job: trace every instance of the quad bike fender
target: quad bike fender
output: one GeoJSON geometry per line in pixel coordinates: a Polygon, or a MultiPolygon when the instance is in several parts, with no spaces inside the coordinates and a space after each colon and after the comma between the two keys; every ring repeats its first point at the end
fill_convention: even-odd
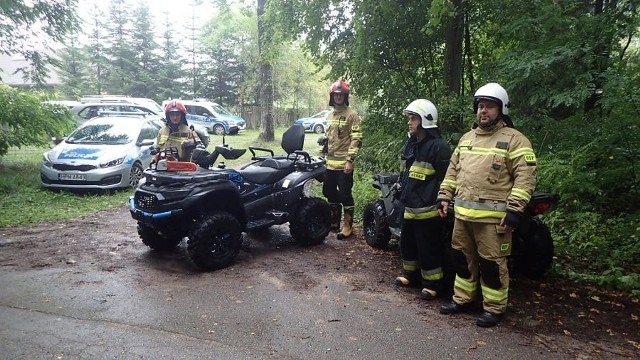
{"type": "Polygon", "coordinates": [[[156,187],[154,191],[137,190],[135,195],[129,198],[129,206],[132,217],[137,220],[154,225],[160,225],[165,222],[192,219],[196,219],[207,213],[223,210],[235,216],[242,225],[245,221],[244,212],[242,208],[242,202],[237,186],[230,180],[221,180],[202,183],[186,185],[179,190],[185,191],[179,195],[177,189],[163,186],[156,187]]]}
{"type": "Polygon", "coordinates": [[[214,212],[221,211],[225,212],[235,217],[243,230],[246,224],[246,218],[242,198],[237,186],[230,181],[223,184],[218,184],[207,191],[203,189],[203,191],[194,195],[190,200],[188,204],[189,213],[196,219],[206,214],[210,214],[214,212]]]}
{"type": "Polygon", "coordinates": [[[323,177],[326,172],[326,169],[323,165],[315,169],[307,171],[295,171],[289,174],[283,178],[275,184],[276,189],[290,189],[300,187],[309,181],[315,179],[323,177]]]}

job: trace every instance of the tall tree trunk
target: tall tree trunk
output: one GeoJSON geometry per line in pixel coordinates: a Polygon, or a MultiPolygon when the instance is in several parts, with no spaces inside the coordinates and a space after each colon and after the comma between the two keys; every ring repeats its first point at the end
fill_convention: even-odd
{"type": "Polygon", "coordinates": [[[446,25],[445,40],[444,82],[447,90],[456,95],[460,95],[461,90],[463,46],[463,24],[464,14],[462,4],[464,0],[452,0],[452,3],[455,8],[455,14],[449,18],[446,25]]]}
{"type": "Polygon", "coordinates": [[[261,65],[260,66],[261,81],[260,84],[260,107],[261,121],[259,138],[264,141],[274,141],[273,99],[273,91],[272,68],[265,50],[265,39],[264,8],[267,0],[257,0],[258,6],[257,10],[258,20],[258,46],[261,65]]]}
{"type": "MultiPolygon", "coordinates": [[[[593,60],[589,67],[593,75],[593,85],[594,91],[585,99],[584,112],[588,112],[598,108],[598,102],[602,96],[602,88],[605,81],[602,74],[608,69],[609,65],[610,44],[612,40],[608,32],[605,31],[594,34],[596,43],[592,54],[593,60]]],[[[599,17],[601,18],[606,16],[604,7],[605,5],[605,0],[596,0],[594,3],[594,17],[599,17]]],[[[613,12],[617,4],[616,0],[606,1],[609,12],[613,12]]]]}
{"type": "MultiPolygon", "coordinates": [[[[448,18],[445,33],[445,50],[444,73],[444,85],[449,92],[457,96],[461,96],[463,67],[463,43],[465,11],[463,7],[465,0],[451,0],[455,12],[453,16],[448,18]]],[[[461,114],[455,122],[461,125],[464,122],[461,114]]]]}

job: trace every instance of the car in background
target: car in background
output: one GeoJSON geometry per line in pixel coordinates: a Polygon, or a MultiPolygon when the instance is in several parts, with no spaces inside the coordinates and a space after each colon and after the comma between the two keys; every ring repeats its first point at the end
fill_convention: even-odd
{"type": "MultiPolygon", "coordinates": [[[[151,118],[155,118],[160,120],[160,124],[164,125],[164,119],[165,115],[161,108],[160,111],[138,104],[122,102],[92,102],[90,103],[81,103],[72,108],[71,112],[75,114],[77,122],[81,124],[88,120],[101,115],[145,115],[151,118]]],[[[205,127],[199,124],[190,122],[187,117],[187,122],[192,126],[205,147],[209,147],[210,139],[209,133],[205,127]]]]}
{"type": "Polygon", "coordinates": [[[53,105],[59,105],[67,107],[69,109],[71,109],[76,106],[82,103],[79,103],[81,102],[70,100],[49,100],[41,102],[44,104],[53,105]]]}
{"type": "Polygon", "coordinates": [[[74,106],[71,110],[77,117],[78,122],[80,123],[101,115],[103,113],[121,113],[125,114],[136,113],[140,115],[154,115],[161,116],[165,115],[161,111],[153,110],[145,106],[131,103],[120,103],[98,102],[85,102],[74,106]]]}
{"type": "Polygon", "coordinates": [[[119,116],[102,116],[87,120],[56,146],[44,153],[40,170],[41,184],[44,188],[54,189],[83,190],[106,190],[135,187],[143,176],[143,170],[149,166],[152,159],[152,150],[156,143],[158,133],[161,127],[157,120],[141,116],[119,116]]]}
{"type": "MultiPolygon", "coordinates": [[[[233,114],[217,103],[208,101],[201,99],[196,100],[178,100],[185,105],[187,112],[187,120],[190,124],[195,123],[206,127],[209,132],[217,135],[230,134],[235,134],[246,129],[246,121],[241,117],[233,114]]],[[[163,107],[172,100],[167,100],[162,103],[163,107]]]]}
{"type": "Polygon", "coordinates": [[[163,113],[163,108],[157,102],[149,98],[131,97],[123,95],[85,95],[79,100],[83,103],[126,103],[140,105],[152,110],[156,113],[163,113]]]}
{"type": "Polygon", "coordinates": [[[325,132],[327,127],[327,116],[331,110],[323,110],[309,117],[297,119],[293,124],[299,124],[304,127],[306,132],[312,132],[320,134],[325,132]]]}

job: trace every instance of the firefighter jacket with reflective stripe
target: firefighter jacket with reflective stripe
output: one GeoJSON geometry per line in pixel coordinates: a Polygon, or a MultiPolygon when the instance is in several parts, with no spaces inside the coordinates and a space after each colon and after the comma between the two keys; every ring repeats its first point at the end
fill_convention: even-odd
{"type": "Polygon", "coordinates": [[[326,131],[326,135],[328,142],[326,158],[327,162],[327,169],[332,170],[343,170],[346,162],[354,160],[362,144],[361,119],[357,112],[346,106],[336,106],[334,110],[327,115],[328,126],[326,131]]]}
{"type": "Polygon", "coordinates": [[[195,143],[199,142],[199,138],[195,132],[189,128],[189,126],[185,124],[180,124],[177,131],[173,131],[169,126],[165,126],[159,131],[157,139],[157,145],[161,148],[176,148],[178,152],[181,161],[190,161],[191,151],[187,151],[181,146],[184,142],[188,143],[191,142],[195,143]]]}
{"type": "Polygon", "coordinates": [[[478,127],[463,135],[454,151],[444,179],[441,185],[438,197],[441,200],[454,201],[455,216],[463,220],[490,223],[498,223],[507,211],[523,213],[532,195],[536,185],[536,159],[530,141],[521,133],[512,127],[507,127],[503,121],[499,121],[495,126],[487,130],[478,127]]]}
{"type": "Polygon", "coordinates": [[[419,141],[412,135],[407,141],[403,149],[401,161],[405,169],[401,175],[402,189],[400,200],[405,207],[404,219],[424,219],[437,217],[438,213],[436,208],[439,186],[445,175],[452,151],[447,143],[439,137],[429,137],[419,141]]]}

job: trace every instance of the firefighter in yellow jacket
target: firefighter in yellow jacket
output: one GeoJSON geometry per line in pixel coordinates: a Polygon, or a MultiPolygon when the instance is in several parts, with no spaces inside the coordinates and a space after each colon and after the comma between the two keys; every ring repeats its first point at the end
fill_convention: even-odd
{"type": "Polygon", "coordinates": [[[454,208],[455,218],[452,239],[452,260],[456,273],[453,300],[439,308],[442,314],[453,314],[467,310],[476,297],[479,281],[482,294],[484,312],[477,318],[476,325],[483,327],[490,327],[499,324],[507,307],[509,280],[507,257],[511,253],[512,232],[517,227],[527,204],[530,200],[536,185],[536,158],[529,140],[521,133],[513,128],[513,124],[508,114],[509,98],[504,88],[496,83],[489,83],[479,88],[474,95],[474,110],[477,118],[473,129],[462,136],[452,156],[438,195],[440,216],[446,217],[448,203],[455,198],[454,208]]]}
{"type": "Polygon", "coordinates": [[[327,115],[328,126],[326,131],[327,145],[326,161],[327,173],[323,185],[323,193],[331,206],[331,230],[338,230],[340,226],[340,219],[344,209],[344,216],[341,230],[337,235],[337,239],[344,239],[352,235],[352,231],[354,211],[354,201],[352,193],[354,161],[362,143],[362,135],[360,127],[361,119],[357,112],[349,107],[349,96],[350,90],[348,84],[340,79],[331,85],[329,105],[335,109],[327,115]]]}
{"type": "Polygon", "coordinates": [[[157,142],[158,146],[162,149],[175,148],[178,152],[179,161],[190,161],[193,150],[200,142],[199,138],[195,132],[188,125],[186,118],[187,111],[185,106],[179,100],[172,100],[165,106],[166,124],[158,133],[157,142]]]}

